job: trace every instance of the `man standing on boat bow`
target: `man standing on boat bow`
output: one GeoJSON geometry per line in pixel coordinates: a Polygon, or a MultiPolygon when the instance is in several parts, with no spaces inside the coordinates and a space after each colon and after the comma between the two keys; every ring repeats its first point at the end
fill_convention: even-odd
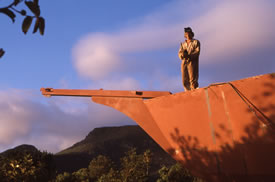
{"type": "Polygon", "coordinates": [[[184,28],[185,33],[184,34],[185,40],[186,38],[185,42],[181,43],[178,55],[179,57],[182,61],[181,66],[182,78],[183,86],[185,90],[185,91],[192,90],[198,88],[199,66],[200,45],[200,43],[198,40],[194,39],[194,34],[191,28],[187,27],[188,28],[184,28]]]}

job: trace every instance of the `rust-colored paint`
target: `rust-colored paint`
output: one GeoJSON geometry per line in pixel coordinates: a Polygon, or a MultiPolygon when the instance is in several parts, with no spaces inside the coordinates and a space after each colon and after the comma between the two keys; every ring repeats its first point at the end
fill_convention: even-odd
{"type": "Polygon", "coordinates": [[[192,91],[173,94],[169,92],[159,92],[141,91],[143,95],[139,95],[134,91],[108,91],[104,92],[98,91],[81,91],[48,89],[42,89],[43,95],[56,95],[91,96],[93,101],[97,103],[112,107],[127,115],[135,121],[165,150],[174,158],[179,161],[194,174],[210,181],[275,181],[275,74],[267,74],[231,82],[212,85],[192,91]]]}
{"type": "Polygon", "coordinates": [[[135,91],[115,90],[102,90],[104,89],[97,90],[93,90],[73,89],[61,89],[45,88],[41,88],[40,90],[44,96],[70,96],[89,97],[95,96],[104,97],[114,97],[133,98],[140,98],[149,99],[161,96],[170,95],[171,93],[172,92],[164,91],[135,91]]]}

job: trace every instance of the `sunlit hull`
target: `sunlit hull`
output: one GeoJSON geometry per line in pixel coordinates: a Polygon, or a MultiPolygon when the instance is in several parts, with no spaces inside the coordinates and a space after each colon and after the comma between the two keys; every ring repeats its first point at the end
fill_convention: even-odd
{"type": "Polygon", "coordinates": [[[183,92],[172,94],[170,92],[156,91],[125,91],[91,90],[41,89],[43,95],[48,96],[80,96],[91,97],[94,102],[112,107],[127,115],[135,121],[165,150],[174,158],[179,161],[194,174],[209,181],[236,181],[261,182],[275,181],[275,74],[274,73],[249,78],[228,83],[215,84],[205,88],[201,88],[193,91],[183,92]]]}
{"type": "Polygon", "coordinates": [[[218,84],[192,91],[178,93],[146,100],[139,98],[122,98],[92,97],[92,101],[115,108],[128,116],[138,123],[154,140],[174,158],[179,161],[194,174],[210,181],[275,181],[275,74],[267,74],[228,83],[218,84]]]}

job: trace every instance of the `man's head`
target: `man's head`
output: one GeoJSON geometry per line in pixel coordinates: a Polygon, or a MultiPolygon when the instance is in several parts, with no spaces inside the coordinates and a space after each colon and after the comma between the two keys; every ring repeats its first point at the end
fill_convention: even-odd
{"type": "Polygon", "coordinates": [[[184,37],[187,39],[193,39],[194,35],[194,34],[191,28],[189,27],[185,28],[184,27],[185,34],[184,32],[184,37]]]}

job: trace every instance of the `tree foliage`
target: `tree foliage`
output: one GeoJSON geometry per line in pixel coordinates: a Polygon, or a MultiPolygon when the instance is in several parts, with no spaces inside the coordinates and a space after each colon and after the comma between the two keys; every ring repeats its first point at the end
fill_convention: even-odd
{"type": "Polygon", "coordinates": [[[94,180],[90,180],[88,172],[88,169],[86,168],[82,168],[77,171],[72,173],[73,174],[66,172],[57,175],[55,180],[53,181],[58,182],[89,182],[94,180]]]}
{"type": "Polygon", "coordinates": [[[159,182],[202,182],[204,181],[199,178],[197,178],[191,175],[189,171],[183,167],[180,163],[177,163],[172,166],[168,168],[169,167],[164,166],[158,171],[159,173],[159,179],[156,181],[159,182]]]}
{"type": "Polygon", "coordinates": [[[113,163],[108,157],[101,155],[99,155],[99,156],[92,160],[89,165],[88,170],[89,168],[89,177],[93,180],[97,180],[104,174],[108,173],[111,168],[113,164],[113,163]]]}
{"type": "Polygon", "coordinates": [[[148,181],[150,167],[152,154],[149,150],[146,151],[142,154],[137,154],[136,150],[137,149],[133,148],[126,153],[124,157],[121,158],[121,162],[119,166],[116,166],[114,162],[109,158],[105,156],[101,155],[98,156],[91,161],[88,168],[84,168],[77,171],[71,174],[67,173],[59,174],[56,178],[56,182],[68,182],[73,181],[80,182],[144,182],[148,181]]]}
{"type": "Polygon", "coordinates": [[[23,181],[29,182],[34,181],[41,181],[41,182],[45,181],[45,182],[50,180],[54,178],[55,174],[55,167],[53,159],[53,155],[46,152],[34,151],[36,152],[22,151],[16,151],[4,156],[0,156],[0,177],[1,181],[6,182],[12,181],[16,182],[23,181]]]}
{"type": "MultiPolygon", "coordinates": [[[[0,14],[1,14],[5,15],[11,19],[14,24],[16,17],[16,15],[19,15],[25,17],[22,23],[22,32],[26,35],[30,28],[32,23],[34,22],[33,34],[34,33],[36,33],[39,29],[40,34],[44,36],[45,24],[45,19],[40,15],[41,13],[40,9],[39,0],[13,0],[12,3],[4,7],[0,7],[0,14]],[[25,8],[20,10],[17,8],[19,4],[23,4],[24,1],[25,8]],[[31,14],[26,13],[31,11],[31,14]]],[[[5,51],[1,48],[0,51],[0,58],[4,55],[5,51]]]]}
{"type": "MultiPolygon", "coordinates": [[[[46,152],[41,152],[36,149],[31,151],[25,151],[21,149],[19,150],[15,150],[4,155],[0,155],[0,181],[7,182],[11,181],[16,182],[22,181],[27,182],[37,181],[42,182],[46,181],[65,182],[146,182],[150,181],[150,170],[152,158],[152,154],[149,149],[140,154],[137,153],[135,148],[130,149],[120,160],[120,164],[115,165],[115,163],[109,158],[103,155],[99,155],[90,162],[87,168],[83,168],[71,173],[66,172],[56,175],[53,155],[46,152]]],[[[170,167],[163,166],[159,171],[159,178],[156,182],[202,182],[201,180],[192,176],[181,164],[178,163],[170,167]]]]}
{"type": "Polygon", "coordinates": [[[33,31],[33,33],[36,33],[39,28],[39,31],[42,36],[44,34],[45,24],[45,20],[44,18],[40,16],[41,11],[40,10],[39,0],[32,0],[34,1],[28,0],[30,1],[24,0],[13,0],[13,2],[7,6],[5,7],[0,8],[0,13],[1,13],[9,17],[12,21],[13,22],[15,22],[16,14],[18,14],[25,17],[22,23],[22,29],[23,33],[27,33],[34,19],[35,19],[35,23],[33,31]],[[28,15],[26,10],[25,9],[19,10],[17,8],[18,4],[23,3],[24,1],[25,6],[32,14],[33,15],[28,15]]]}
{"type": "Polygon", "coordinates": [[[73,178],[72,174],[68,173],[69,172],[65,172],[62,174],[57,175],[56,180],[55,178],[55,182],[74,182],[74,178],[73,178]]]}
{"type": "Polygon", "coordinates": [[[97,182],[122,182],[122,181],[121,177],[120,172],[119,170],[114,170],[116,169],[111,168],[108,173],[104,174],[99,178],[97,182]]]}
{"type": "Polygon", "coordinates": [[[89,182],[89,173],[87,168],[83,168],[81,169],[80,169],[72,174],[74,179],[75,179],[76,182],[89,182]]]}
{"type": "Polygon", "coordinates": [[[121,173],[122,181],[125,182],[143,182],[148,180],[149,172],[149,168],[151,161],[151,155],[150,151],[147,151],[142,154],[138,155],[135,148],[132,149],[126,153],[126,156],[121,159],[121,164],[122,168],[120,172],[121,173]]]}

